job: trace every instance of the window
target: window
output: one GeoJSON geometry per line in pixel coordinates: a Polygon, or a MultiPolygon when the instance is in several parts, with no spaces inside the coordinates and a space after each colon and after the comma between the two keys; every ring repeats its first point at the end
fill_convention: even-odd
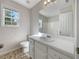
{"type": "Polygon", "coordinates": [[[3,25],[8,26],[14,26],[18,25],[19,15],[19,13],[17,11],[6,8],[3,8],[3,25]]]}

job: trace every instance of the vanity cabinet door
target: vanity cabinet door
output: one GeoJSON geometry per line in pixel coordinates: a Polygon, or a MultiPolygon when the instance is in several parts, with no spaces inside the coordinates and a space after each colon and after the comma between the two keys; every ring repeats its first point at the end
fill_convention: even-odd
{"type": "Polygon", "coordinates": [[[47,47],[43,44],[42,44],[39,42],[35,41],[35,59],[47,59],[47,47]]]}
{"type": "Polygon", "coordinates": [[[47,53],[43,52],[42,50],[37,47],[35,47],[35,59],[46,59],[47,57],[47,53]]]}
{"type": "Polygon", "coordinates": [[[47,51],[47,46],[39,42],[35,41],[35,47],[39,48],[40,50],[46,53],[47,51]]]}
{"type": "Polygon", "coordinates": [[[61,54],[59,54],[59,59],[73,59],[71,58],[61,54]]]}
{"type": "Polygon", "coordinates": [[[48,56],[49,54],[48,59],[59,59],[59,53],[55,51],[51,48],[48,48],[48,56]]]}

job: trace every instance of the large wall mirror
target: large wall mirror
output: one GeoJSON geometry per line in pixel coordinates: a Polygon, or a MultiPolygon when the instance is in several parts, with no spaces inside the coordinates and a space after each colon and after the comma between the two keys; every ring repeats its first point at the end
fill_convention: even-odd
{"type": "MultiPolygon", "coordinates": [[[[74,13],[73,15],[73,9],[72,5],[69,5],[63,8],[57,9],[56,9],[53,7],[48,7],[46,10],[46,8],[41,10],[39,13],[39,30],[40,32],[50,34],[54,36],[63,36],[70,37],[74,37],[74,15],[73,17],[74,13]],[[52,10],[50,10],[51,8],[52,10]],[[53,9],[53,8],[54,8],[55,9],[53,9]]],[[[56,5],[56,7],[57,7],[57,6],[56,5]]]]}
{"type": "Polygon", "coordinates": [[[59,22],[59,16],[57,15],[52,17],[48,17],[40,15],[39,24],[39,31],[43,33],[50,34],[53,36],[56,36],[58,34],[58,30],[59,26],[58,28],[59,22]]]}

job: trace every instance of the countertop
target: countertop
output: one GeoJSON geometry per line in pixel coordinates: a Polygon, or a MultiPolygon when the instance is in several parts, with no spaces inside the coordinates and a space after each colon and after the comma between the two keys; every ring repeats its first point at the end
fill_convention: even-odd
{"type": "Polygon", "coordinates": [[[60,52],[72,57],[74,57],[74,50],[75,52],[74,48],[75,50],[74,46],[74,42],[73,42],[69,40],[58,38],[51,38],[54,40],[50,41],[46,41],[39,38],[41,37],[35,36],[30,36],[30,38],[34,40],[44,44],[47,45],[47,46],[59,51],[60,52]]]}

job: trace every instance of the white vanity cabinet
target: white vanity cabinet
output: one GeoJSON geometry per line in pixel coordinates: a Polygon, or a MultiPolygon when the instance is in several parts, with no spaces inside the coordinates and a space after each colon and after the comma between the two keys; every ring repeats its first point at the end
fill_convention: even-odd
{"type": "Polygon", "coordinates": [[[47,47],[44,45],[38,42],[35,42],[35,59],[47,59],[47,47]]]}
{"type": "Polygon", "coordinates": [[[35,40],[33,41],[34,40],[30,41],[35,43],[31,43],[32,47],[30,50],[33,52],[30,52],[32,56],[32,59],[75,59],[73,57],[69,56],[66,54],[65,55],[63,51],[62,54],[59,50],[55,50],[54,48],[47,45],[41,42],[35,40]]]}
{"type": "Polygon", "coordinates": [[[35,50],[35,59],[46,59],[46,55],[47,57],[46,53],[43,52],[43,51],[36,47],[35,50]]]}
{"type": "Polygon", "coordinates": [[[73,59],[69,57],[62,54],[59,54],[59,59],[73,59]]]}
{"type": "Polygon", "coordinates": [[[48,59],[59,59],[59,54],[57,52],[50,48],[48,48],[48,59]]]}

